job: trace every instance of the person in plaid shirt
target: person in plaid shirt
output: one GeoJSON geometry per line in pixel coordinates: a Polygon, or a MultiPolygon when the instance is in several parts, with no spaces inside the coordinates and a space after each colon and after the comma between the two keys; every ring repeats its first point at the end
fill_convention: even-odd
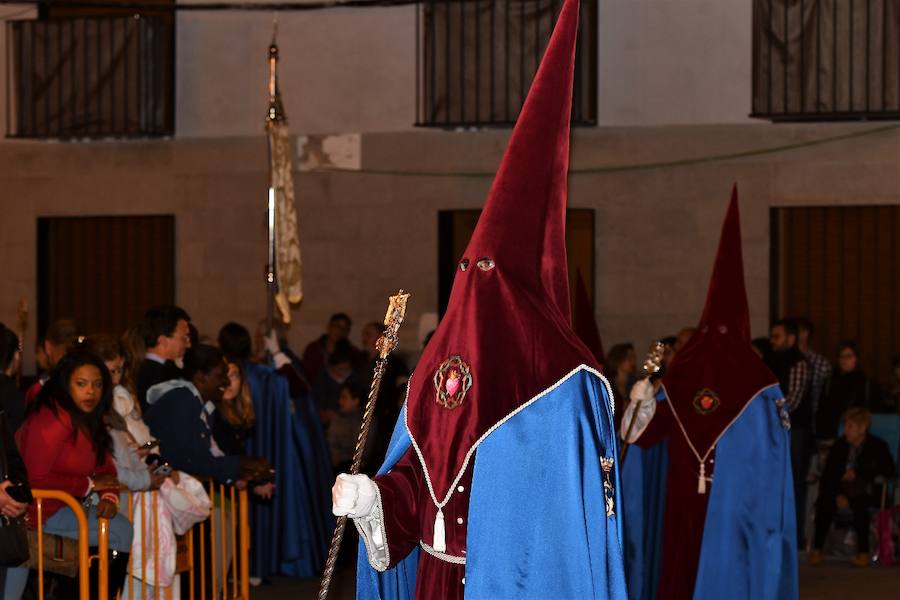
{"type": "Polygon", "coordinates": [[[773,351],[769,366],[778,379],[791,417],[791,458],[793,473],[797,521],[798,545],[802,547],[805,528],[806,478],[810,460],[813,450],[812,419],[813,414],[810,399],[810,369],[809,364],[797,345],[798,335],[796,321],[789,319],[782,319],[772,324],[770,331],[770,339],[773,351]]]}
{"type": "Polygon", "coordinates": [[[807,317],[800,317],[796,319],[797,325],[797,342],[798,348],[803,355],[809,367],[809,393],[810,409],[813,416],[811,424],[815,424],[815,417],[827,391],[832,372],[832,365],[825,357],[812,349],[810,341],[814,334],[814,328],[812,322],[807,317]]]}

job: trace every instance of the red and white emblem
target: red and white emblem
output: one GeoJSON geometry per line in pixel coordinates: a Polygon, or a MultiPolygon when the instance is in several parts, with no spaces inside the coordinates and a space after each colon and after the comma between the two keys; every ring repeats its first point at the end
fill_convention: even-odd
{"type": "Polygon", "coordinates": [[[471,368],[458,355],[454,355],[440,365],[433,378],[436,392],[436,402],[447,409],[453,409],[461,405],[472,384],[471,368]]]}
{"type": "Polygon", "coordinates": [[[712,413],[720,406],[720,400],[717,394],[708,388],[704,388],[695,395],[693,401],[693,406],[698,414],[705,415],[712,413]]]}

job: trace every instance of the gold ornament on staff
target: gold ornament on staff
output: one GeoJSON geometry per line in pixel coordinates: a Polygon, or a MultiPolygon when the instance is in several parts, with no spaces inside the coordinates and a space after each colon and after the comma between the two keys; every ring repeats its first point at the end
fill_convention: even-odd
{"type": "MultiPolygon", "coordinates": [[[[661,342],[657,341],[651,345],[643,365],[644,374],[644,378],[654,382],[662,376],[662,363],[665,352],[665,346],[661,342]]],[[[628,448],[631,444],[627,441],[629,438],[636,423],[638,414],[638,410],[634,410],[623,440],[623,444],[619,456],[619,461],[620,469],[623,464],[628,448]]]]}
{"type": "MultiPolygon", "coordinates": [[[[405,317],[407,304],[410,294],[400,289],[397,294],[389,298],[389,303],[384,322],[385,328],[376,345],[379,355],[375,365],[373,378],[368,397],[350,471],[352,475],[359,473],[364,450],[374,414],[374,409],[387,363],[388,356],[397,346],[399,342],[398,331],[405,317]]],[[[327,597],[339,550],[347,522],[346,515],[337,518],[336,526],[331,543],[318,596],[318,600],[325,600],[327,597]]]]}

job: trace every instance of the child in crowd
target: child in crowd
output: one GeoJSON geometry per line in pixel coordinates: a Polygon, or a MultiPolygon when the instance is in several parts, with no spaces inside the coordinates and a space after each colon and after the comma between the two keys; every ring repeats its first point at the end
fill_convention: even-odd
{"type": "MultiPolygon", "coordinates": [[[[364,409],[361,389],[355,382],[349,381],[341,385],[339,399],[339,409],[332,421],[327,433],[328,442],[331,450],[332,464],[337,472],[347,472],[352,462],[356,443],[362,422],[364,409]]],[[[368,439],[374,439],[371,431],[368,439]]]]}

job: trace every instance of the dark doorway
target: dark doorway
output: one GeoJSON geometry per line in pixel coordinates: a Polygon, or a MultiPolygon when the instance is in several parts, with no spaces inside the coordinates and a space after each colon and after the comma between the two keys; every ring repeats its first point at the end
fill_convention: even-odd
{"type": "Polygon", "coordinates": [[[862,369],[882,383],[889,382],[892,358],[900,352],[900,206],[847,206],[843,207],[772,208],[772,281],[771,316],[807,316],[815,326],[814,344],[819,352],[834,363],[838,346],[842,340],[854,340],[859,344],[862,369]]]}
{"type": "Polygon", "coordinates": [[[50,217],[38,219],[38,331],[40,335],[54,319],[69,317],[76,318],[83,333],[107,332],[117,335],[137,323],[146,308],[163,303],[173,303],[175,298],[175,218],[169,215],[149,216],[50,217]]]}

